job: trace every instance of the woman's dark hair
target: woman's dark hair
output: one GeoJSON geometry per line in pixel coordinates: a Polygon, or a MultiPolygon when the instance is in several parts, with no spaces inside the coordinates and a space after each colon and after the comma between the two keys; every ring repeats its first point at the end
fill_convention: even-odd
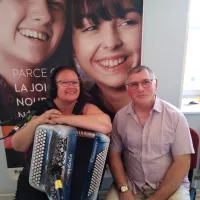
{"type": "Polygon", "coordinates": [[[97,25],[99,24],[101,20],[107,20],[107,21],[111,20],[115,18],[123,18],[126,13],[125,12],[123,8],[123,4],[125,1],[129,4],[133,6],[137,13],[138,12],[142,17],[143,9],[143,0],[71,0],[70,1],[71,8],[69,9],[71,13],[70,12],[70,16],[72,19],[72,24],[74,24],[76,28],[82,28],[83,24],[82,25],[82,20],[83,18],[87,18],[91,19],[94,24],[97,25]]]}
{"type": "Polygon", "coordinates": [[[56,98],[57,96],[57,92],[56,77],[58,74],[59,73],[66,70],[70,70],[74,72],[78,77],[80,84],[80,92],[79,96],[77,100],[79,101],[83,101],[84,99],[84,92],[83,85],[81,80],[80,75],[77,71],[75,67],[71,66],[58,66],[60,67],[56,67],[53,71],[50,77],[49,95],[49,96],[52,100],[56,98]]]}

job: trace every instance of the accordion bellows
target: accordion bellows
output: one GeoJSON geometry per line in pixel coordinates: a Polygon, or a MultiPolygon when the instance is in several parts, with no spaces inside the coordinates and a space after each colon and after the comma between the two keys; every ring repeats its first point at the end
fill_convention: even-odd
{"type": "Polygon", "coordinates": [[[96,199],[100,185],[107,155],[110,139],[105,135],[89,131],[83,131],[83,137],[78,136],[78,132],[79,130],[73,127],[62,125],[41,125],[36,128],[34,141],[29,180],[30,185],[35,188],[46,193],[50,200],[56,200],[56,191],[54,187],[54,178],[55,173],[59,173],[63,184],[64,200],[87,200],[96,199]]]}

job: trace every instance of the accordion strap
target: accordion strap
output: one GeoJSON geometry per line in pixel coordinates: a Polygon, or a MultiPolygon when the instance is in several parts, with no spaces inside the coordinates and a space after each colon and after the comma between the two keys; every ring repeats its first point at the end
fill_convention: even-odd
{"type": "MultiPolygon", "coordinates": [[[[77,115],[81,115],[83,112],[84,106],[85,106],[87,102],[84,101],[84,102],[77,101],[73,109],[73,110],[72,114],[77,115]]],[[[52,100],[48,99],[44,101],[48,104],[49,108],[54,109],[58,109],[56,105],[52,100]]]]}
{"type": "Polygon", "coordinates": [[[82,115],[83,114],[83,110],[85,106],[85,105],[88,103],[84,101],[84,102],[77,101],[74,107],[72,114],[77,115],[82,115]]]}

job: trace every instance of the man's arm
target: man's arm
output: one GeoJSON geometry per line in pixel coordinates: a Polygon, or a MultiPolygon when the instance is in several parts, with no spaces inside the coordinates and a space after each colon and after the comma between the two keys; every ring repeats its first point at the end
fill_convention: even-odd
{"type": "Polygon", "coordinates": [[[184,155],[180,155],[174,156],[174,160],[172,164],[166,173],[166,174],[163,180],[158,189],[153,196],[150,197],[146,200],[165,200],[169,198],[178,188],[182,182],[184,178],[188,173],[190,165],[191,154],[186,154],[184,155]]]}
{"type": "MultiPolygon", "coordinates": [[[[121,152],[115,152],[111,150],[109,152],[109,163],[114,180],[116,185],[117,189],[121,187],[123,185],[128,185],[126,176],[123,165],[121,158],[121,152]]],[[[135,200],[133,193],[129,190],[123,193],[119,193],[120,199],[121,200],[135,200]]]]}

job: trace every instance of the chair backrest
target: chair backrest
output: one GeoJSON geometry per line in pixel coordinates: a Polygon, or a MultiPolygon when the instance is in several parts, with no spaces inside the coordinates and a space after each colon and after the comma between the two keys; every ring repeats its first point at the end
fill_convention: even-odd
{"type": "Polygon", "coordinates": [[[194,154],[191,154],[191,158],[190,169],[188,174],[188,178],[191,184],[190,187],[190,198],[191,200],[195,200],[196,194],[196,186],[195,182],[197,181],[193,180],[193,172],[197,165],[198,157],[198,153],[199,141],[199,137],[197,133],[194,129],[190,128],[191,137],[192,139],[195,152],[194,154]]]}
{"type": "Polygon", "coordinates": [[[199,137],[197,133],[194,129],[190,128],[190,131],[192,139],[195,152],[194,154],[191,154],[191,160],[190,169],[195,169],[197,165],[198,157],[198,153],[199,141],[199,137]]]}

